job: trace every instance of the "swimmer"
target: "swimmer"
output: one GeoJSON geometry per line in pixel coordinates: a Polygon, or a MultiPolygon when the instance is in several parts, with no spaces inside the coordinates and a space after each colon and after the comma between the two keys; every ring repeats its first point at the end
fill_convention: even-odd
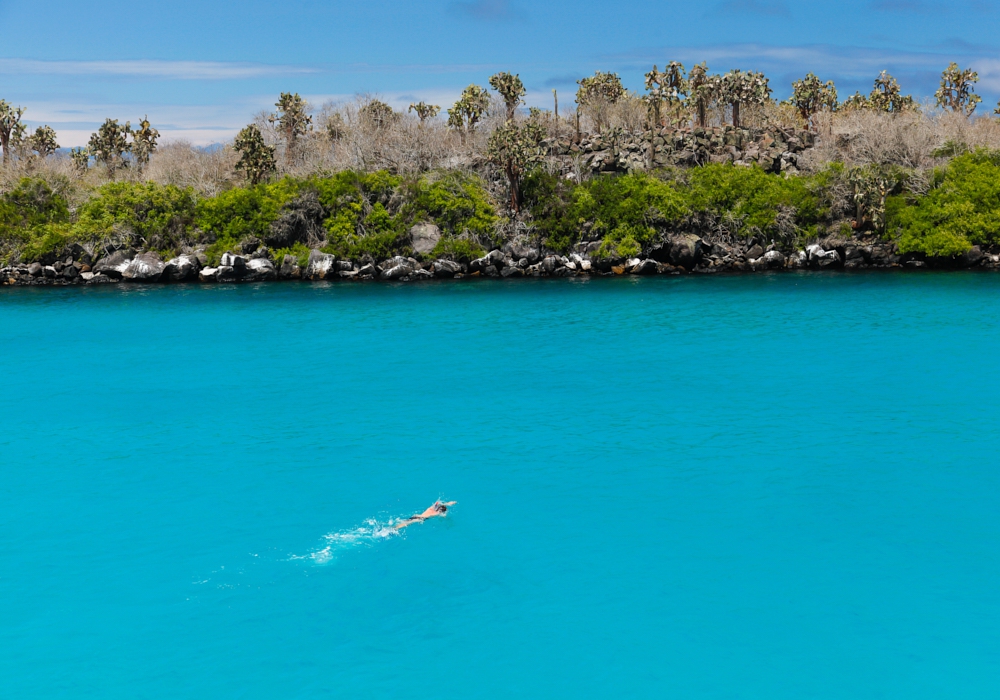
{"type": "Polygon", "coordinates": [[[414,515],[396,524],[393,529],[399,530],[417,522],[421,522],[434,517],[444,517],[447,511],[450,506],[456,505],[456,501],[444,502],[438,500],[430,507],[426,509],[423,513],[414,515]]]}

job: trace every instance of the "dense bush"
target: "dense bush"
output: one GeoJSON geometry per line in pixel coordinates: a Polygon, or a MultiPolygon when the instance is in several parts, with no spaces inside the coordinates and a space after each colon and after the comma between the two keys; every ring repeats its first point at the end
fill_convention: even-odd
{"type": "Polygon", "coordinates": [[[900,197],[894,198],[889,209],[890,226],[898,228],[901,232],[899,243],[900,252],[917,252],[940,257],[960,255],[976,244],[993,244],[1000,241],[1000,153],[981,150],[960,156],[951,161],[948,166],[935,172],[930,191],[924,196],[905,201],[900,197]]]}
{"type": "Polygon", "coordinates": [[[96,240],[114,236],[129,237],[134,243],[156,250],[172,250],[184,240],[195,217],[195,198],[193,190],[150,183],[115,182],[105,185],[97,190],[96,195],[80,207],[74,227],[75,234],[82,240],[96,240]]]}
{"type": "Polygon", "coordinates": [[[196,206],[195,225],[207,242],[211,242],[207,254],[213,264],[226,250],[234,250],[241,241],[251,237],[264,238],[269,231],[272,223],[276,220],[283,205],[296,196],[300,188],[300,182],[286,178],[278,182],[228,190],[210,198],[201,199],[196,206]]]}
{"type": "Polygon", "coordinates": [[[0,260],[7,260],[15,250],[22,250],[22,258],[33,259],[65,244],[61,241],[72,235],[68,230],[70,215],[67,200],[42,179],[22,178],[14,188],[0,196],[0,260]]]}
{"type": "Polygon", "coordinates": [[[707,215],[738,237],[748,238],[761,233],[768,238],[790,242],[803,234],[809,235],[826,216],[816,191],[824,182],[808,177],[788,177],[767,173],[758,167],[740,167],[722,164],[714,164],[691,170],[688,177],[688,184],[682,191],[689,211],[707,215]]]}

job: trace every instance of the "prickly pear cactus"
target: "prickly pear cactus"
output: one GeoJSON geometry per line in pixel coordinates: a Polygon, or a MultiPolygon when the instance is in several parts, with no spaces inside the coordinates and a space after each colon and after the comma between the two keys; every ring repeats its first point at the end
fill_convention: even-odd
{"type": "Polygon", "coordinates": [[[134,160],[140,169],[148,163],[151,156],[157,149],[157,141],[160,135],[157,129],[151,127],[148,116],[144,116],[139,123],[139,128],[132,132],[132,144],[131,149],[134,160]]]}
{"type": "Polygon", "coordinates": [[[507,111],[507,119],[511,121],[514,117],[517,109],[523,101],[523,98],[526,94],[526,90],[518,75],[507,72],[501,72],[490,77],[489,83],[501,96],[504,100],[507,111]]]}
{"type": "Polygon", "coordinates": [[[117,121],[109,118],[89,140],[88,149],[97,162],[102,164],[107,168],[109,176],[113,178],[116,172],[127,165],[127,161],[123,157],[130,151],[128,138],[132,131],[129,121],[122,125],[117,121]]]}
{"type": "Polygon", "coordinates": [[[422,101],[418,103],[410,103],[408,111],[416,113],[421,123],[425,122],[427,119],[435,117],[439,114],[441,108],[437,105],[430,105],[422,101]]]}
{"type": "Polygon", "coordinates": [[[980,96],[974,94],[974,84],[979,81],[978,73],[970,69],[961,70],[957,63],[952,62],[942,74],[939,88],[935,93],[937,105],[955,112],[971,115],[982,100],[980,96]]]}
{"type": "Polygon", "coordinates": [[[260,130],[254,123],[241,130],[234,140],[233,148],[240,153],[240,158],[236,165],[236,169],[243,172],[248,181],[253,185],[263,182],[275,172],[276,168],[275,151],[274,147],[267,145],[260,130]]]}
{"type": "Polygon", "coordinates": [[[472,84],[464,89],[459,99],[448,112],[449,116],[448,125],[459,130],[472,131],[488,109],[490,101],[489,93],[485,88],[472,84]]]}

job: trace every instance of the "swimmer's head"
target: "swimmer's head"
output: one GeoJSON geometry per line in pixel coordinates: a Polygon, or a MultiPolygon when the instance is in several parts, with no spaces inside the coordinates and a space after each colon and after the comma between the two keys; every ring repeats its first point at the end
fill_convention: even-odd
{"type": "Polygon", "coordinates": [[[447,506],[444,505],[440,503],[436,503],[434,507],[435,507],[436,512],[438,512],[443,513],[447,511],[447,506]]]}

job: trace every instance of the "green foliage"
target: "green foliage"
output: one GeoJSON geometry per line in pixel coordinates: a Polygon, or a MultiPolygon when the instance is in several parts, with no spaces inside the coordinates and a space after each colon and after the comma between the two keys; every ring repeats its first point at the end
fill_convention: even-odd
{"type": "Polygon", "coordinates": [[[250,237],[264,238],[268,233],[271,225],[278,217],[282,206],[295,197],[300,192],[300,184],[288,178],[276,182],[229,190],[210,198],[203,199],[196,204],[194,223],[206,239],[213,242],[207,254],[213,263],[223,253],[234,248],[243,240],[250,237]]]}
{"type": "Polygon", "coordinates": [[[94,157],[97,162],[104,164],[107,169],[109,176],[113,178],[116,172],[127,164],[123,156],[129,152],[128,136],[132,133],[129,121],[122,125],[115,120],[109,118],[90,139],[88,146],[89,154],[94,157]]]}
{"type": "Polygon", "coordinates": [[[20,258],[22,262],[29,262],[36,261],[45,256],[62,251],[66,246],[75,241],[82,240],[73,226],[69,224],[45,224],[32,231],[33,234],[21,251],[20,258]]]}
{"type": "Polygon", "coordinates": [[[74,230],[81,239],[95,240],[117,236],[133,237],[133,241],[158,250],[170,250],[184,240],[195,218],[195,197],[192,188],[181,189],[173,185],[161,185],[150,182],[145,183],[119,182],[105,185],[98,189],[96,195],[79,208],[74,230]]]}
{"type": "Polygon", "coordinates": [[[507,111],[507,120],[513,120],[518,106],[522,103],[523,98],[526,94],[526,90],[518,75],[515,75],[508,72],[501,72],[490,77],[489,83],[501,96],[504,100],[507,111]]]}
{"type": "Polygon", "coordinates": [[[498,219],[484,184],[480,178],[474,175],[458,172],[448,172],[442,174],[432,173],[407,183],[401,198],[406,202],[399,213],[407,225],[430,221],[439,226],[444,237],[458,237],[467,234],[480,238],[493,237],[498,219]]]}
{"type": "Polygon", "coordinates": [[[890,216],[890,225],[901,229],[899,244],[900,252],[920,252],[930,256],[946,257],[962,254],[975,244],[994,244],[1000,242],[1000,153],[979,150],[956,158],[935,174],[935,186],[925,196],[918,198],[890,216]]]}
{"type": "Polygon", "coordinates": [[[959,112],[966,115],[971,115],[982,100],[980,96],[974,94],[974,84],[979,81],[978,73],[970,69],[961,70],[957,63],[952,62],[942,74],[940,86],[935,95],[937,105],[955,112],[959,112]]]}
{"type": "Polygon", "coordinates": [[[527,177],[523,185],[523,195],[526,208],[530,211],[535,232],[543,245],[561,253],[566,253],[578,239],[583,222],[573,219],[570,212],[573,202],[573,195],[577,185],[573,182],[544,171],[536,171],[527,177]]]}
{"type": "Polygon", "coordinates": [[[605,257],[635,255],[634,249],[650,243],[661,233],[680,222],[688,210],[683,196],[674,185],[647,174],[636,173],[618,177],[594,179],[578,186],[573,193],[572,203],[567,212],[569,219],[581,225],[591,223],[591,234],[600,236],[604,239],[597,255],[605,257]]]}
{"type": "Polygon", "coordinates": [[[760,233],[777,240],[787,239],[789,233],[779,227],[778,215],[783,210],[794,212],[796,228],[814,226],[820,222],[825,214],[819,198],[809,186],[809,181],[802,177],[787,178],[765,172],[758,167],[741,167],[728,164],[715,164],[691,170],[688,186],[684,191],[690,212],[705,214],[722,221],[731,232],[746,239],[760,233]]]}
{"type": "Polygon", "coordinates": [[[22,178],[14,189],[0,195],[0,259],[8,257],[13,250],[23,248],[20,259],[30,261],[58,247],[70,216],[68,204],[64,197],[52,189],[48,182],[37,178],[22,178]]]}
{"type": "Polygon", "coordinates": [[[467,239],[459,238],[448,238],[442,237],[431,253],[431,257],[442,258],[447,258],[459,262],[469,262],[486,254],[485,250],[482,246],[475,242],[467,239]]]}
{"type": "Polygon", "coordinates": [[[267,145],[260,130],[254,123],[243,128],[235,138],[233,146],[236,151],[240,153],[240,157],[235,167],[237,171],[242,171],[251,185],[259,185],[276,171],[275,151],[274,147],[267,145]]]}
{"type": "Polygon", "coordinates": [[[283,260],[286,255],[291,255],[295,257],[299,266],[304,268],[308,263],[308,259],[312,251],[303,242],[296,242],[291,247],[272,250],[272,255],[276,266],[280,266],[283,260]]]}

